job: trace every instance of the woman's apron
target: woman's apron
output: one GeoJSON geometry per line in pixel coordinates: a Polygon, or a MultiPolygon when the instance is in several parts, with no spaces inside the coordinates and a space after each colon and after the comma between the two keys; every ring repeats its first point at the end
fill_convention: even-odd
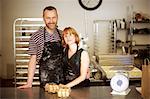
{"type": "MultiPolygon", "coordinates": [[[[68,52],[69,48],[66,48],[64,53],[63,60],[65,66],[64,69],[65,85],[66,84],[74,80],[80,76],[81,61],[81,54],[83,50],[84,49],[78,49],[78,45],[77,48],[77,49],[75,53],[69,58],[68,57],[68,52]]],[[[88,87],[90,83],[90,80],[89,79],[85,79],[85,80],[81,82],[72,88],[84,87],[88,87]]]]}
{"type": "MultiPolygon", "coordinates": [[[[41,58],[39,62],[39,70],[40,84],[41,86],[45,86],[46,83],[57,83],[55,84],[63,83],[64,79],[63,74],[63,66],[62,68],[63,64],[62,60],[63,48],[61,42],[62,41],[52,42],[48,41],[48,42],[44,42],[44,46],[43,53],[41,58]]],[[[45,41],[45,27],[44,29],[44,41],[45,41]]],[[[57,30],[58,33],[61,40],[61,37],[59,31],[57,30]]]]}

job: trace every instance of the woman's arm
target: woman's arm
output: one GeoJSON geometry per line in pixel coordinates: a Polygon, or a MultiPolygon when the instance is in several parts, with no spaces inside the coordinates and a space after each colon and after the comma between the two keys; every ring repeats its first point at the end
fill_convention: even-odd
{"type": "Polygon", "coordinates": [[[74,80],[65,85],[65,86],[70,87],[72,87],[78,84],[86,79],[87,74],[89,67],[89,56],[87,52],[85,51],[84,50],[81,54],[81,61],[80,72],[80,76],[74,80]]]}

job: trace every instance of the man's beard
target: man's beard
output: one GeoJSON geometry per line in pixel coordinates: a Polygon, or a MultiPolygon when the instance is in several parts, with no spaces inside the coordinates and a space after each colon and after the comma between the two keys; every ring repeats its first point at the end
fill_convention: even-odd
{"type": "Polygon", "coordinates": [[[56,23],[49,23],[45,25],[47,26],[47,28],[51,30],[53,30],[57,27],[56,23]],[[51,25],[53,26],[50,26],[51,25]]]}

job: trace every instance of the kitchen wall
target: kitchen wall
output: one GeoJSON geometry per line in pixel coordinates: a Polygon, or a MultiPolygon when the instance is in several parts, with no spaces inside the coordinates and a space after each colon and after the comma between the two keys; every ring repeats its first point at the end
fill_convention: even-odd
{"type": "MultiPolygon", "coordinates": [[[[150,5],[150,0],[148,0],[149,2],[148,6],[149,5],[150,5]]],[[[150,11],[149,9],[149,13],[150,15],[150,11]]],[[[150,10],[150,6],[149,7],[150,10]]]]}
{"type": "Polygon", "coordinates": [[[2,60],[1,56],[2,58],[1,54],[3,53],[1,53],[2,49],[2,27],[1,29],[2,25],[1,22],[2,24],[2,18],[1,20],[2,13],[1,0],[0,0],[0,76],[1,78],[2,70],[2,61],[1,60],[2,60]]]}
{"type": "Polygon", "coordinates": [[[0,42],[2,50],[2,54],[3,58],[2,59],[3,63],[0,69],[1,70],[3,71],[1,76],[4,78],[12,78],[14,73],[14,67],[13,63],[14,59],[13,54],[13,23],[16,18],[23,17],[41,17],[42,15],[42,11],[44,7],[50,5],[54,6],[58,9],[59,17],[59,21],[58,25],[60,29],[62,29],[67,26],[71,26],[75,28],[78,32],[82,34],[82,36],[87,37],[90,39],[88,41],[89,51],[92,52],[93,45],[92,40],[93,42],[93,21],[96,20],[103,20],[121,18],[126,18],[127,16],[127,8],[131,8],[131,6],[133,6],[133,10],[136,11],[141,11],[145,13],[149,13],[150,15],[149,9],[150,3],[148,3],[150,0],[103,0],[102,4],[97,10],[91,11],[87,11],[80,7],[78,0],[2,0],[1,3],[2,10],[1,17],[2,18],[0,21],[1,22],[0,27],[2,27],[2,34],[0,34],[0,38],[1,36],[2,38],[0,42]]]}

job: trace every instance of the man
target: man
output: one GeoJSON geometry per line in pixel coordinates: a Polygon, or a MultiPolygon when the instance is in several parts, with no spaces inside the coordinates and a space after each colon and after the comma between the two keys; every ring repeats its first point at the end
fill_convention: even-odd
{"type": "Polygon", "coordinates": [[[28,88],[32,87],[32,84],[35,71],[36,67],[36,63],[40,64],[39,65],[39,70],[40,84],[41,86],[45,86],[46,83],[57,83],[55,84],[63,83],[63,79],[62,60],[62,56],[63,48],[61,42],[61,31],[57,29],[57,26],[58,16],[56,8],[51,6],[47,6],[43,11],[43,19],[45,23],[46,26],[42,29],[41,29],[34,33],[32,35],[29,42],[29,49],[28,53],[31,55],[28,68],[28,75],[27,84],[24,85],[17,88],[28,88]]]}

